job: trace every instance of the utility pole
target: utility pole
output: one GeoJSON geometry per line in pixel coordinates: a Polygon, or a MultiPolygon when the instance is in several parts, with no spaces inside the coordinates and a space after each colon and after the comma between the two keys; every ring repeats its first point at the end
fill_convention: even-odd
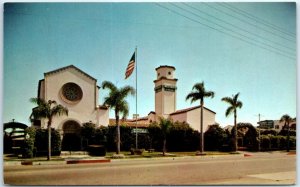
{"type": "MultiPolygon", "coordinates": [[[[258,145],[258,151],[260,151],[261,150],[260,145],[260,129],[261,128],[257,127],[258,131],[258,136],[259,140],[258,145]]],[[[258,117],[258,124],[261,125],[259,123],[261,119],[261,115],[259,112],[258,117]]]]}

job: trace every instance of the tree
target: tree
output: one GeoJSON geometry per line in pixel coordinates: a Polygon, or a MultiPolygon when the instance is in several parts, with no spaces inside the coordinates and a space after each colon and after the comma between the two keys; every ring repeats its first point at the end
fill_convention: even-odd
{"type": "Polygon", "coordinates": [[[173,123],[170,119],[160,118],[160,120],[159,125],[162,133],[163,139],[163,156],[165,156],[166,150],[167,135],[169,134],[171,126],[173,125],[173,123]]]}
{"type": "Polygon", "coordinates": [[[50,160],[51,158],[51,127],[53,119],[55,116],[68,115],[68,109],[65,107],[59,104],[54,100],[48,100],[48,102],[43,99],[39,98],[31,98],[30,101],[35,104],[37,104],[37,107],[33,108],[32,113],[30,117],[32,120],[35,119],[39,119],[44,118],[48,120],[47,124],[48,132],[48,153],[47,160],[50,160]]]}
{"type": "Polygon", "coordinates": [[[217,124],[210,125],[208,129],[204,134],[205,142],[205,150],[215,151],[217,150],[221,150],[222,147],[227,138],[227,135],[225,131],[216,123],[217,124]]]}
{"type": "Polygon", "coordinates": [[[234,136],[234,151],[237,151],[237,146],[238,148],[237,141],[237,110],[238,108],[242,108],[242,102],[238,100],[239,93],[236,93],[238,94],[232,96],[232,98],[230,97],[226,97],[222,98],[222,100],[230,105],[227,109],[225,113],[226,118],[227,117],[231,114],[234,113],[234,127],[235,131],[234,136]]]}
{"type": "Polygon", "coordinates": [[[130,86],[126,86],[121,88],[117,88],[114,84],[108,81],[104,81],[102,84],[102,89],[108,88],[110,92],[109,91],[109,96],[105,97],[103,105],[107,105],[113,109],[114,109],[117,129],[117,137],[116,142],[117,148],[116,153],[119,154],[120,152],[120,128],[119,119],[121,113],[123,115],[123,119],[127,117],[129,112],[129,107],[128,103],[125,99],[129,94],[134,95],[135,95],[135,90],[134,88],[130,86]]]}
{"type": "Polygon", "coordinates": [[[293,119],[287,114],[283,115],[280,119],[280,122],[284,122],[284,128],[287,128],[287,152],[289,152],[289,138],[290,140],[289,126],[293,119]]]}
{"type": "Polygon", "coordinates": [[[203,115],[204,99],[205,97],[209,97],[213,98],[214,96],[214,92],[212,91],[206,91],[204,86],[204,82],[200,83],[196,83],[193,87],[191,92],[186,96],[186,100],[187,100],[191,99],[191,103],[196,102],[194,101],[200,100],[201,111],[200,112],[200,154],[203,154],[204,150],[204,141],[203,124],[203,115]]]}

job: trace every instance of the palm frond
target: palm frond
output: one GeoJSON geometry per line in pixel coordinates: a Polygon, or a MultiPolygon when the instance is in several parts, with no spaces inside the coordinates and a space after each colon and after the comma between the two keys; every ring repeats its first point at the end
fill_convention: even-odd
{"type": "Polygon", "coordinates": [[[235,103],[239,100],[238,99],[240,93],[238,92],[237,94],[233,96],[233,101],[234,99],[235,103]]]}
{"type": "Polygon", "coordinates": [[[129,94],[131,94],[133,97],[135,94],[135,89],[131,86],[126,86],[122,88],[118,91],[120,91],[120,95],[124,98],[129,94]]]}
{"type": "Polygon", "coordinates": [[[127,101],[123,100],[120,104],[118,108],[119,108],[119,111],[121,115],[122,113],[122,118],[125,119],[126,119],[127,115],[128,117],[129,111],[129,106],[127,101]]]}
{"type": "Polygon", "coordinates": [[[165,138],[166,134],[170,133],[169,132],[171,127],[172,127],[173,123],[170,119],[166,119],[161,117],[161,118],[158,119],[160,120],[159,125],[165,138]]]}
{"type": "Polygon", "coordinates": [[[289,123],[293,120],[292,119],[288,114],[283,115],[280,119],[280,122],[284,122],[289,123]]]}
{"type": "Polygon", "coordinates": [[[205,91],[204,97],[209,97],[213,98],[215,94],[213,91],[207,91],[206,93],[205,91]]]}
{"type": "Polygon", "coordinates": [[[61,105],[58,105],[54,106],[51,110],[51,115],[54,116],[59,115],[57,116],[66,115],[68,116],[68,109],[65,107],[61,105]]]}
{"type": "Polygon", "coordinates": [[[232,98],[228,97],[223,97],[221,100],[231,105],[233,105],[233,103],[234,103],[232,98]]]}
{"type": "Polygon", "coordinates": [[[196,90],[199,92],[204,93],[205,91],[204,82],[200,82],[202,83],[196,83],[193,87],[193,88],[191,89],[196,90]]]}
{"type": "Polygon", "coordinates": [[[30,98],[30,102],[37,105],[46,105],[47,103],[44,99],[38,98],[30,98]]]}
{"type": "Polygon", "coordinates": [[[101,86],[103,89],[107,88],[111,91],[113,92],[117,91],[117,88],[112,82],[108,81],[103,81],[101,86]]]}
{"type": "Polygon", "coordinates": [[[238,108],[242,108],[243,104],[241,101],[237,101],[236,106],[238,108]]]}
{"type": "Polygon", "coordinates": [[[196,92],[192,92],[190,93],[186,96],[186,100],[187,100],[191,99],[191,103],[193,103],[193,102],[198,100],[201,99],[200,95],[196,92]]]}
{"type": "Polygon", "coordinates": [[[230,115],[230,114],[234,112],[235,108],[233,106],[229,106],[231,107],[228,107],[225,113],[225,115],[226,117],[230,115]]]}

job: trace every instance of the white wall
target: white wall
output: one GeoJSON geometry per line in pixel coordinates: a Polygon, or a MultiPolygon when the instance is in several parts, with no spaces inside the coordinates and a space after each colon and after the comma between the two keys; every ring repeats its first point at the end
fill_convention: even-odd
{"type": "MultiPolygon", "coordinates": [[[[187,123],[191,125],[192,128],[199,131],[200,133],[200,108],[197,108],[191,111],[187,112],[187,123]]],[[[205,109],[203,111],[203,130],[204,132],[208,130],[208,126],[214,124],[215,122],[215,114],[205,109]]]]}
{"type": "MultiPolygon", "coordinates": [[[[105,126],[109,124],[108,110],[102,109],[96,109],[98,102],[97,97],[98,93],[98,89],[96,86],[96,80],[90,78],[80,72],[74,68],[70,68],[51,74],[47,74],[45,77],[45,100],[54,100],[58,103],[68,108],[69,112],[68,116],[55,117],[53,120],[52,127],[61,129],[63,124],[67,119],[71,119],[79,122],[80,124],[85,123],[90,121],[98,125],[100,124],[105,126]],[[64,102],[62,98],[60,93],[62,86],[68,82],[72,82],[76,84],[81,87],[83,94],[82,99],[77,103],[70,103],[64,102]]],[[[44,123],[44,128],[45,126],[45,120],[44,123]]]]}
{"type": "MultiPolygon", "coordinates": [[[[186,112],[173,115],[171,115],[171,117],[175,123],[175,121],[183,122],[187,122],[190,126],[192,128],[195,130],[198,130],[200,133],[200,108],[196,108],[196,109],[186,112]]],[[[215,122],[215,114],[205,109],[203,111],[203,117],[204,115],[203,122],[203,131],[206,132],[204,131],[208,130],[208,126],[214,124],[215,122]]]]}

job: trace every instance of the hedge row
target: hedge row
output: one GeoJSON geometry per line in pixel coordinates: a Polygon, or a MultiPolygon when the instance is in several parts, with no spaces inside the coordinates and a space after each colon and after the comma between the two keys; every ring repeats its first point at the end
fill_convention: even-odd
{"type": "MultiPolygon", "coordinates": [[[[26,139],[25,139],[23,147],[22,156],[25,158],[31,158],[35,156],[46,156],[48,152],[48,130],[46,129],[36,129],[33,127],[29,127],[25,129],[25,133],[28,134],[26,139]]],[[[52,129],[51,134],[51,154],[52,156],[56,156],[60,155],[61,151],[61,141],[59,133],[57,130],[52,129]]]]}
{"type": "MultiPolygon", "coordinates": [[[[101,145],[105,146],[101,150],[102,154],[108,151],[116,151],[116,127],[112,126],[96,128],[94,124],[90,123],[85,123],[81,129],[81,134],[77,135],[76,141],[71,137],[67,138],[63,137],[63,144],[68,145],[68,148],[74,148],[89,151],[89,145],[101,145]]],[[[167,151],[195,151],[199,149],[200,140],[200,136],[199,132],[192,129],[188,124],[175,122],[172,126],[168,135],[167,136],[167,151]]],[[[249,124],[238,124],[238,129],[242,129],[246,127],[249,129],[245,134],[239,134],[239,144],[246,146],[248,150],[257,151],[260,143],[261,150],[284,150],[287,146],[287,137],[280,135],[275,136],[270,133],[267,135],[261,135],[260,139],[258,139],[258,134],[253,126],[249,124]]],[[[234,132],[225,131],[218,125],[212,125],[204,134],[205,151],[231,151],[234,143],[233,140],[233,136],[234,132]]],[[[23,152],[23,156],[27,158],[29,157],[47,155],[48,137],[47,129],[35,129],[30,127],[24,131],[31,137],[25,140],[23,152]]],[[[153,124],[148,127],[148,133],[138,134],[138,148],[143,149],[154,149],[157,151],[162,151],[163,139],[161,130],[157,124],[153,124]]],[[[123,126],[120,126],[121,136],[121,151],[130,151],[131,148],[135,148],[136,135],[131,131],[135,128],[123,126]]],[[[61,149],[61,139],[58,131],[52,129],[51,143],[52,147],[52,155],[60,155],[61,149]]],[[[291,149],[296,148],[296,140],[295,136],[290,136],[289,144],[291,149]]]]}
{"type": "Polygon", "coordinates": [[[266,135],[262,135],[260,138],[260,147],[262,151],[280,150],[286,150],[288,142],[289,142],[289,143],[290,149],[295,149],[296,147],[296,138],[295,136],[291,136],[289,137],[289,141],[288,140],[287,136],[280,136],[266,135]]]}

